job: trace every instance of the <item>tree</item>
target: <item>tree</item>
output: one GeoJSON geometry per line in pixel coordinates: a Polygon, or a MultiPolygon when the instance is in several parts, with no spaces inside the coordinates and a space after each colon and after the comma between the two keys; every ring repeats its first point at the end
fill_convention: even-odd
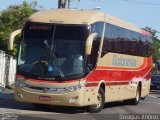
{"type": "MultiPolygon", "coordinates": [[[[9,38],[10,33],[17,29],[22,29],[25,23],[31,14],[36,11],[35,8],[35,7],[37,4],[38,3],[34,1],[30,3],[30,4],[26,2],[21,3],[23,4],[17,5],[12,5],[10,6],[5,10],[0,13],[0,49],[5,51],[8,52],[10,51],[7,51],[7,42],[9,38]]],[[[14,43],[14,47],[13,51],[10,52],[14,55],[16,54],[18,41],[16,41],[15,45],[14,43]]]]}
{"type": "Polygon", "coordinates": [[[143,29],[151,33],[152,35],[153,42],[152,45],[152,51],[153,49],[152,53],[153,61],[155,62],[159,60],[160,58],[160,51],[159,53],[160,47],[160,41],[157,36],[157,32],[158,33],[156,30],[149,27],[146,27],[143,29]]]}

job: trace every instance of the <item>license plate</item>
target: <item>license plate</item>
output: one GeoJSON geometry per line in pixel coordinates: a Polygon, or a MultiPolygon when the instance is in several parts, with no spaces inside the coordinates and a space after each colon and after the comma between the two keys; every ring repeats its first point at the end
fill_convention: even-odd
{"type": "Polygon", "coordinates": [[[42,101],[51,101],[52,100],[50,96],[39,96],[39,100],[42,101]]]}

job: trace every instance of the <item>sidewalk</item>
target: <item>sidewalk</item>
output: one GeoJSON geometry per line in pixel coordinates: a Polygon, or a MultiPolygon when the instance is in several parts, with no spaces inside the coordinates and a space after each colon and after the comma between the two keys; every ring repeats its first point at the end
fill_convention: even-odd
{"type": "Polygon", "coordinates": [[[0,88],[0,100],[14,100],[14,90],[6,89],[4,89],[0,88]]]}

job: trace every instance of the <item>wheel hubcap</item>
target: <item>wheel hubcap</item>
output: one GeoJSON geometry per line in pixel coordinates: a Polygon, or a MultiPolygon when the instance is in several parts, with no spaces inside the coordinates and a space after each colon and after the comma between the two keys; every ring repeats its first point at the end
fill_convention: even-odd
{"type": "Polygon", "coordinates": [[[101,94],[98,94],[97,97],[98,102],[95,106],[96,108],[100,107],[102,102],[102,98],[101,94]]]}

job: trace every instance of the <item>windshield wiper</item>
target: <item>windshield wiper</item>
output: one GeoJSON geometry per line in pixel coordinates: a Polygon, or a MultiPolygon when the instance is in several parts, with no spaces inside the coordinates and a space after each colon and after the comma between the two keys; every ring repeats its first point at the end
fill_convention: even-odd
{"type": "Polygon", "coordinates": [[[65,77],[63,72],[57,62],[57,58],[55,54],[56,45],[55,47],[54,43],[54,39],[55,35],[56,25],[54,28],[52,40],[50,54],[50,58],[51,66],[53,66],[53,61],[56,60],[56,66],[58,69],[58,71],[62,79],[63,78],[64,80],[65,77]]]}
{"type": "MultiPolygon", "coordinates": [[[[56,62],[56,66],[58,69],[59,75],[60,73],[61,78],[65,78],[64,74],[62,70],[58,64],[57,59],[57,58],[54,51],[53,50],[52,55],[53,55],[51,60],[52,60],[53,63],[53,60],[57,61],[56,62]]],[[[52,65],[53,65],[54,64],[52,64],[52,65]]]]}

